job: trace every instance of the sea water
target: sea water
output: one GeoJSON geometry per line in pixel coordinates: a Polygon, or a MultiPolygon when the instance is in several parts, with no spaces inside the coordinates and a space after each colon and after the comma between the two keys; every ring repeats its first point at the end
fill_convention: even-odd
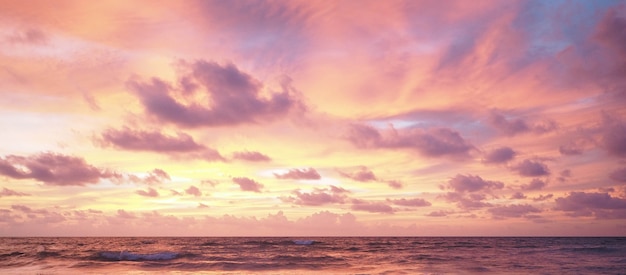
{"type": "Polygon", "coordinates": [[[93,238],[82,237],[78,238],[0,238],[0,274],[243,274],[626,274],[626,238],[620,237],[585,238],[571,237],[412,237],[332,237],[288,238],[279,237],[247,238],[163,237],[93,238]]]}

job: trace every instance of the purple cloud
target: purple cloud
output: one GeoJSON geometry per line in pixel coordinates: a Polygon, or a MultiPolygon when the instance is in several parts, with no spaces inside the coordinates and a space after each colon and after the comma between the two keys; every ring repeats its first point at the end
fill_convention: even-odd
{"type": "Polygon", "coordinates": [[[521,188],[523,190],[528,190],[526,191],[535,190],[539,190],[545,187],[546,185],[547,184],[543,181],[539,179],[533,179],[530,183],[526,185],[522,185],[521,188]]]}
{"type": "Polygon", "coordinates": [[[531,205],[527,204],[513,204],[515,205],[500,206],[494,207],[487,210],[495,217],[505,218],[510,217],[520,217],[525,216],[531,213],[538,213],[543,211],[531,205]]]}
{"type": "Polygon", "coordinates": [[[485,156],[483,162],[486,163],[505,163],[511,160],[515,157],[517,153],[512,149],[509,147],[501,147],[488,152],[485,156]]]}
{"type": "Polygon", "coordinates": [[[161,153],[170,154],[176,157],[199,159],[210,161],[225,161],[218,151],[211,148],[206,147],[195,142],[192,136],[178,131],[177,136],[169,136],[157,131],[151,131],[133,130],[127,127],[120,130],[110,128],[104,131],[99,139],[94,141],[103,146],[113,146],[122,149],[134,151],[147,151],[161,153]]]}
{"type": "Polygon", "coordinates": [[[549,194],[545,195],[540,195],[539,197],[533,198],[533,201],[543,201],[553,198],[553,194],[549,194]]]}
{"type": "Polygon", "coordinates": [[[192,195],[196,197],[198,197],[202,196],[202,192],[196,187],[192,185],[187,189],[185,191],[186,194],[192,195]]]}
{"type": "Polygon", "coordinates": [[[286,179],[307,180],[317,180],[321,179],[321,177],[317,171],[313,168],[307,168],[305,169],[291,169],[286,173],[282,174],[278,174],[274,173],[274,176],[279,179],[286,179]]]}
{"type": "Polygon", "coordinates": [[[158,197],[159,195],[159,193],[153,188],[149,187],[148,190],[149,191],[140,190],[136,191],[137,194],[142,196],[151,197],[158,197]]]}
{"type": "MultiPolygon", "coordinates": [[[[602,128],[603,132],[602,141],[602,145],[609,155],[620,157],[626,157],[626,123],[619,119],[618,117],[603,113],[603,117],[602,128]]],[[[626,70],[626,66],[624,69],[626,70]]]]}
{"type": "Polygon", "coordinates": [[[387,199],[387,201],[395,205],[405,206],[414,207],[420,207],[431,206],[432,204],[424,199],[418,198],[408,199],[403,198],[399,199],[387,199]]]}
{"type": "Polygon", "coordinates": [[[550,175],[550,171],[546,165],[540,162],[529,160],[527,159],[522,162],[516,165],[511,167],[512,170],[517,171],[520,176],[530,177],[545,176],[550,175]]]}
{"type": "Polygon", "coordinates": [[[272,161],[270,157],[261,153],[253,151],[243,151],[241,152],[237,152],[233,153],[233,159],[248,161],[255,162],[267,162],[272,161]]]}
{"type": "Polygon", "coordinates": [[[114,174],[99,169],[89,164],[82,158],[46,152],[25,157],[22,156],[10,155],[0,158],[0,174],[15,179],[33,179],[44,183],[48,185],[54,185],[65,186],[74,185],[83,186],[88,183],[93,184],[97,183],[101,178],[112,178],[114,174]]]}
{"type": "Polygon", "coordinates": [[[449,215],[455,213],[451,211],[439,210],[438,211],[434,211],[427,214],[426,215],[426,216],[431,217],[444,217],[449,215]]]}
{"type": "Polygon", "coordinates": [[[512,195],[511,195],[510,199],[523,199],[527,198],[523,193],[519,192],[516,192],[512,195]]]}
{"type": "Polygon", "coordinates": [[[350,192],[345,189],[331,185],[330,188],[321,189],[317,188],[311,192],[301,192],[300,190],[296,190],[292,193],[296,196],[294,197],[281,198],[286,202],[291,202],[298,205],[316,206],[328,204],[339,203],[344,203],[347,197],[346,194],[350,192]]]}
{"type": "Polygon", "coordinates": [[[554,121],[550,120],[546,120],[530,125],[524,120],[517,118],[514,119],[508,118],[499,111],[495,110],[492,110],[489,115],[488,122],[499,132],[505,135],[510,136],[529,132],[533,132],[537,134],[542,134],[553,131],[559,127],[554,121]]]}
{"type": "Polygon", "coordinates": [[[555,209],[567,212],[573,216],[594,216],[598,218],[618,218],[622,219],[626,218],[626,199],[613,197],[607,193],[596,193],[576,192],[572,192],[566,197],[559,198],[555,199],[556,205],[555,209]]]}
{"type": "Polygon", "coordinates": [[[267,99],[261,96],[263,84],[248,74],[241,71],[233,64],[221,65],[217,63],[200,60],[192,63],[181,62],[180,66],[189,72],[181,77],[187,85],[184,85],[183,89],[177,89],[159,79],[155,78],[149,83],[141,83],[134,80],[129,81],[128,85],[139,97],[147,112],[160,120],[169,122],[186,127],[214,126],[233,125],[273,120],[284,115],[297,108],[305,108],[296,96],[295,89],[286,84],[282,86],[282,92],[272,93],[267,99]],[[175,92],[184,98],[203,97],[209,98],[204,103],[189,99],[185,103],[172,96],[175,92]]]}
{"type": "Polygon", "coordinates": [[[561,145],[563,146],[559,146],[559,152],[563,155],[581,155],[583,152],[583,148],[579,146],[573,145],[561,145]]]}
{"type": "Polygon", "coordinates": [[[12,190],[7,188],[3,188],[1,192],[0,190],[0,197],[13,196],[30,196],[30,194],[25,193],[12,190]]]}
{"type": "Polygon", "coordinates": [[[623,167],[625,168],[618,169],[610,173],[609,177],[613,180],[615,181],[622,182],[626,182],[626,167],[623,167]]]}
{"type": "Polygon", "coordinates": [[[369,212],[374,213],[379,213],[392,214],[394,213],[394,209],[390,206],[386,204],[379,202],[370,202],[362,200],[357,199],[353,199],[351,208],[352,210],[369,212]]]}
{"type": "Polygon", "coordinates": [[[235,184],[239,185],[240,189],[243,191],[250,191],[259,193],[263,187],[263,185],[257,182],[252,179],[244,177],[236,177],[232,178],[232,180],[235,184]]]}
{"type": "Polygon", "coordinates": [[[457,174],[454,178],[450,179],[448,183],[448,187],[460,193],[465,192],[474,192],[483,190],[496,189],[502,189],[504,186],[503,182],[483,180],[480,176],[469,175],[465,175],[457,174]]]}
{"type": "Polygon", "coordinates": [[[348,132],[347,139],[352,142],[355,146],[362,148],[408,149],[413,149],[428,157],[439,157],[443,156],[464,157],[468,157],[470,152],[476,148],[460,136],[458,132],[446,128],[420,129],[416,128],[404,129],[389,129],[382,133],[370,126],[357,124],[352,124],[348,132]]]}

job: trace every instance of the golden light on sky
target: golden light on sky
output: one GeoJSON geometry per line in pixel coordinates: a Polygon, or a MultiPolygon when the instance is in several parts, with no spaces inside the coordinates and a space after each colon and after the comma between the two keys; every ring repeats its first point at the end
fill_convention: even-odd
{"type": "Polygon", "coordinates": [[[451,1],[142,1],[0,1],[0,236],[38,235],[247,235],[623,235],[626,215],[626,5],[616,1],[451,1]]]}

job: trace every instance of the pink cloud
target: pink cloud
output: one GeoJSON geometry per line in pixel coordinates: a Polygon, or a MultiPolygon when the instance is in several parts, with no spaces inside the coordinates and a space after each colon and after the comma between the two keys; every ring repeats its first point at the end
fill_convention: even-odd
{"type": "Polygon", "coordinates": [[[528,184],[522,185],[521,188],[523,190],[539,190],[545,187],[547,183],[539,179],[534,179],[528,184]]]}
{"type": "Polygon", "coordinates": [[[275,177],[279,179],[287,179],[308,180],[317,180],[321,179],[321,177],[317,171],[313,168],[309,167],[311,168],[299,169],[291,169],[287,172],[282,174],[278,174],[274,173],[275,177]]]}
{"type": "Polygon", "coordinates": [[[503,218],[514,217],[522,217],[527,215],[531,213],[538,213],[543,211],[531,205],[527,204],[512,204],[514,205],[498,206],[494,207],[487,210],[495,217],[503,218]]]}
{"type": "Polygon", "coordinates": [[[24,44],[39,44],[39,45],[47,43],[49,38],[45,33],[38,29],[30,28],[25,30],[16,31],[12,34],[6,37],[6,41],[11,43],[24,44]]]}
{"type": "Polygon", "coordinates": [[[250,191],[259,193],[263,187],[263,185],[257,182],[252,179],[244,177],[236,177],[232,178],[232,181],[238,185],[242,191],[250,191]]]}
{"type": "Polygon", "coordinates": [[[347,138],[357,147],[366,148],[405,149],[413,149],[428,157],[439,157],[443,156],[460,157],[465,158],[469,156],[469,152],[476,149],[457,132],[446,128],[434,128],[425,130],[416,128],[402,129],[397,129],[391,128],[381,132],[371,126],[356,124],[350,126],[347,138]]]}
{"type": "Polygon", "coordinates": [[[620,182],[626,182],[626,167],[620,169],[618,169],[610,173],[609,176],[612,180],[620,182]]]}
{"type": "Polygon", "coordinates": [[[25,193],[12,190],[7,188],[3,188],[1,192],[0,190],[0,197],[13,196],[30,196],[30,194],[25,193]]]}
{"type": "Polygon", "coordinates": [[[202,196],[202,192],[196,187],[192,185],[187,189],[185,191],[186,194],[192,195],[196,197],[198,197],[202,196]]]}
{"type": "Polygon", "coordinates": [[[418,198],[408,199],[403,198],[399,199],[387,199],[387,201],[395,205],[405,206],[414,207],[420,207],[431,206],[432,204],[424,199],[418,198]]]}
{"type": "Polygon", "coordinates": [[[549,194],[545,195],[540,195],[539,197],[533,198],[533,201],[543,201],[553,198],[553,194],[549,194]]]}
{"type": "Polygon", "coordinates": [[[427,214],[426,215],[426,216],[431,217],[445,217],[449,215],[454,213],[453,211],[439,210],[438,211],[434,211],[427,214]]]}
{"type": "Polygon", "coordinates": [[[98,183],[100,179],[113,177],[115,175],[97,168],[89,164],[82,158],[47,152],[25,157],[22,156],[10,155],[0,158],[0,174],[15,179],[34,179],[49,185],[56,185],[63,186],[74,185],[83,186],[88,183],[93,184],[98,183]]]}
{"type": "Polygon", "coordinates": [[[370,202],[362,200],[357,199],[353,199],[351,208],[352,210],[369,212],[374,213],[394,214],[394,209],[390,206],[381,202],[370,202]]]}
{"type": "Polygon", "coordinates": [[[125,211],[126,210],[120,209],[117,211],[117,215],[115,217],[121,218],[124,219],[133,219],[138,218],[133,213],[125,211]]]}
{"type": "Polygon", "coordinates": [[[602,120],[602,139],[601,141],[604,148],[608,153],[610,155],[618,157],[626,157],[626,123],[616,115],[610,115],[606,113],[603,113],[602,120]]]}
{"type": "Polygon", "coordinates": [[[233,125],[273,120],[286,115],[292,110],[304,108],[290,86],[284,85],[282,91],[273,93],[267,98],[261,97],[260,93],[264,85],[248,74],[241,71],[232,63],[221,65],[217,63],[200,60],[189,64],[184,62],[180,64],[183,70],[188,70],[188,74],[182,77],[190,84],[185,87],[198,87],[198,89],[177,89],[160,79],[154,78],[148,83],[142,83],[135,80],[129,81],[128,85],[138,95],[148,114],[152,115],[162,121],[170,122],[185,127],[233,125]],[[183,103],[172,94],[176,94],[180,97],[190,96],[197,93],[210,99],[205,102],[194,101],[187,104],[183,103]]]}
{"type": "Polygon", "coordinates": [[[291,202],[298,205],[315,206],[337,203],[341,204],[345,202],[347,198],[346,194],[351,192],[345,189],[331,185],[329,188],[321,189],[317,188],[311,192],[301,192],[300,190],[296,190],[292,192],[296,197],[290,197],[282,198],[283,201],[287,202],[291,202]]]}
{"type": "Polygon", "coordinates": [[[159,195],[159,194],[155,188],[149,187],[147,191],[141,190],[136,191],[137,194],[142,196],[149,197],[158,197],[159,195]]]}
{"type": "Polygon", "coordinates": [[[496,189],[501,189],[505,186],[502,182],[485,180],[479,176],[469,175],[465,175],[457,174],[456,176],[448,181],[448,187],[460,193],[465,192],[474,192],[483,190],[496,189]]]}
{"type": "Polygon", "coordinates": [[[340,174],[344,177],[360,182],[378,181],[378,179],[373,172],[366,167],[361,166],[357,171],[351,172],[345,172],[339,171],[340,174]]]}
{"type": "Polygon", "coordinates": [[[251,151],[243,151],[241,152],[237,152],[233,153],[233,159],[249,161],[254,162],[267,162],[272,161],[270,157],[259,152],[251,151]]]}
{"type": "Polygon", "coordinates": [[[559,127],[554,120],[545,120],[531,125],[524,120],[519,118],[515,118],[511,119],[506,117],[501,112],[496,110],[491,110],[489,117],[489,123],[494,127],[500,132],[505,135],[510,136],[529,132],[533,132],[537,134],[541,134],[553,131],[559,127]]]}
{"type": "Polygon", "coordinates": [[[521,192],[516,192],[512,195],[511,195],[510,199],[525,199],[528,197],[521,192]]]}

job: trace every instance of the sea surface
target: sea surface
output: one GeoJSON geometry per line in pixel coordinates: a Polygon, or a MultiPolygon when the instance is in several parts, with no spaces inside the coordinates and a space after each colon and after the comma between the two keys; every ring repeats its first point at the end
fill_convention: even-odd
{"type": "Polygon", "coordinates": [[[515,237],[319,237],[312,238],[256,237],[213,238],[199,237],[161,237],[95,238],[82,237],[78,238],[0,238],[0,274],[244,274],[626,274],[626,237],[593,238],[515,237]]]}

